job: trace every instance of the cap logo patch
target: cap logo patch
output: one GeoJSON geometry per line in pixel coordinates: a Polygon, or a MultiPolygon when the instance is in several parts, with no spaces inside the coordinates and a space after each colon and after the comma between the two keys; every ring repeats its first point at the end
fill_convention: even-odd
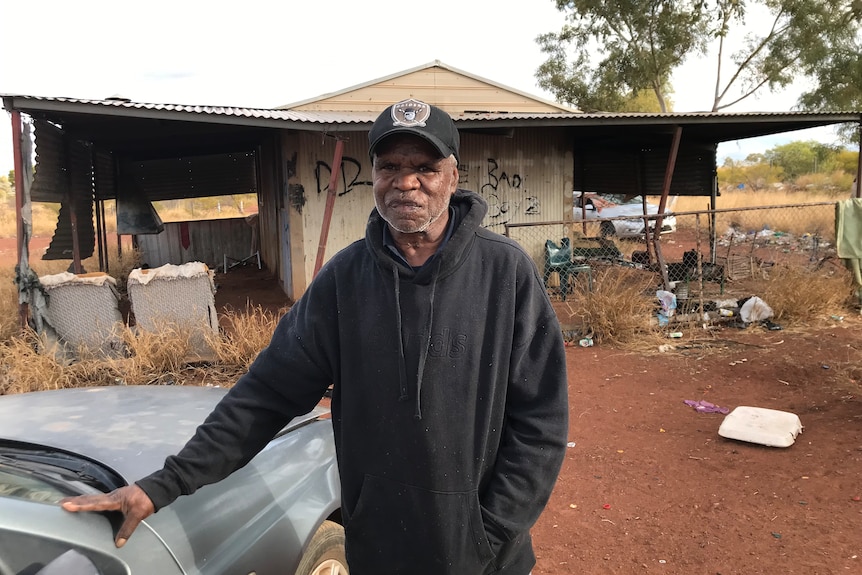
{"type": "Polygon", "coordinates": [[[413,99],[409,99],[394,104],[391,109],[391,114],[393,121],[393,126],[414,127],[426,127],[426,121],[430,115],[431,109],[429,105],[423,102],[413,99]]]}

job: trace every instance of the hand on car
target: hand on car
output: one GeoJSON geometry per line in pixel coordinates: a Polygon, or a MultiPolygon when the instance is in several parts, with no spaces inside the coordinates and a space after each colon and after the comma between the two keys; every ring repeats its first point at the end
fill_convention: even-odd
{"type": "Polygon", "coordinates": [[[144,491],[135,484],[117,489],[107,494],[87,495],[65,498],[60,501],[62,508],[70,512],[93,511],[119,511],[124,515],[124,520],[118,532],[115,542],[116,547],[122,547],[140,523],[155,512],[153,503],[144,491]]]}

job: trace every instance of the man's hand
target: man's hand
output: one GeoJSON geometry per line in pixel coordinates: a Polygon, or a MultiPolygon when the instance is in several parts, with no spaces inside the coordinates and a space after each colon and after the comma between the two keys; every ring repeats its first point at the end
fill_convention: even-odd
{"type": "Polygon", "coordinates": [[[60,501],[62,508],[70,512],[93,511],[119,511],[124,515],[124,520],[118,532],[115,542],[116,547],[122,547],[140,523],[155,512],[154,506],[151,500],[141,488],[134,485],[119,488],[107,494],[77,496],[64,499],[60,501]]]}

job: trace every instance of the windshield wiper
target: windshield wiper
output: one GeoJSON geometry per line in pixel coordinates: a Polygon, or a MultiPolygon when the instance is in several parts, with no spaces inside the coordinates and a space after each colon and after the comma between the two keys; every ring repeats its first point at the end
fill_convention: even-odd
{"type": "Polygon", "coordinates": [[[16,466],[32,471],[39,472],[49,470],[56,471],[60,470],[72,478],[107,492],[126,485],[125,481],[113,472],[82,458],[69,455],[65,453],[38,449],[11,448],[3,446],[0,450],[0,461],[10,466],[16,466]]]}

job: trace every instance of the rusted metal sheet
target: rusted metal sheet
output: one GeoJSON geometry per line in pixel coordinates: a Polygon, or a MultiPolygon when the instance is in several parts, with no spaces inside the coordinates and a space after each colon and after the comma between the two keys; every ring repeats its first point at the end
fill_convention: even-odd
{"type": "Polygon", "coordinates": [[[206,263],[211,269],[221,268],[225,256],[236,259],[244,259],[252,253],[252,226],[243,218],[231,218],[229,219],[203,220],[164,223],[164,232],[156,235],[143,235],[137,236],[138,249],[142,252],[143,262],[153,269],[167,263],[178,265],[195,261],[206,263]]]}
{"type": "Polygon", "coordinates": [[[121,163],[121,173],[126,177],[131,177],[149,201],[153,201],[255,193],[257,189],[256,162],[254,150],[232,153],[204,155],[145,161],[126,161],[121,163]]]}
{"type": "MultiPolygon", "coordinates": [[[[590,192],[661,196],[664,183],[665,173],[671,149],[669,141],[667,146],[646,146],[638,150],[617,149],[610,147],[596,147],[584,148],[576,152],[579,168],[575,178],[575,189],[590,192]]],[[[679,149],[670,189],[670,195],[690,195],[709,196],[713,188],[716,156],[716,146],[712,144],[700,145],[683,145],[679,149]]]]}

